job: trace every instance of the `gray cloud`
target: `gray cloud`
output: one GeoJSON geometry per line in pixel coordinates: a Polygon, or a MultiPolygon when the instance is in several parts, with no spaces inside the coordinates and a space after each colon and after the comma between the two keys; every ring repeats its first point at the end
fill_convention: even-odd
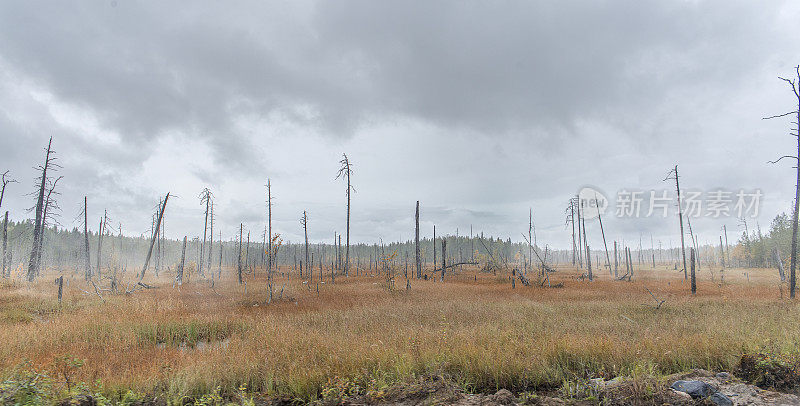
{"type": "MultiPolygon", "coordinates": [[[[6,2],[0,6],[0,160],[22,180],[33,179],[30,167],[40,160],[40,148],[52,134],[64,163],[64,218],[85,193],[97,207],[108,207],[135,230],[147,228],[150,208],[167,189],[176,192],[174,232],[196,234],[197,192],[208,185],[218,194],[221,226],[230,233],[240,221],[257,231],[264,219],[263,184],[270,175],[281,198],[276,215],[289,237],[298,238],[296,220],[304,208],[314,213],[313,238],[328,238],[343,225],[341,185],[332,178],[341,151],[351,152],[357,165],[355,236],[365,240],[406,237],[413,201],[421,199],[431,220],[450,232],[475,227],[516,239],[530,206],[535,207],[545,239],[563,240],[563,204],[581,185],[594,184],[612,192],[625,187],[664,187],[660,180],[676,161],[686,169],[687,184],[697,187],[763,187],[771,192],[762,223],[791,200],[789,171],[762,164],[791,143],[782,123],[761,123],[760,116],[786,110],[785,90],[773,78],[797,65],[798,7],[790,2],[753,3],[741,1],[653,2],[389,2],[364,0],[339,2],[194,3],[191,8],[180,2],[6,2]]],[[[625,234],[640,232],[667,235],[663,221],[609,221],[609,227],[625,234]]],[[[17,211],[26,204],[19,189],[8,203],[17,211]]],[[[710,235],[719,222],[697,225],[710,235]]]]}

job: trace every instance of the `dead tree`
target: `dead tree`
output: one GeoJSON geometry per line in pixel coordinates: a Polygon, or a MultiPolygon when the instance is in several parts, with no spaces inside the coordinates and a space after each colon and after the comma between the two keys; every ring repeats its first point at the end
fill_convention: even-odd
{"type": "Polygon", "coordinates": [[[146,258],[141,272],[139,278],[139,285],[144,277],[150,261],[155,243],[158,236],[158,231],[160,227],[164,212],[170,193],[167,194],[160,207],[158,211],[158,216],[156,226],[153,230],[151,240],[146,258]]]}
{"type": "Polygon", "coordinates": [[[613,245],[615,261],[614,262],[614,277],[617,278],[618,276],[618,258],[617,241],[614,241],[614,245],[613,245]]]}
{"type": "Polygon", "coordinates": [[[595,193],[595,203],[597,210],[598,218],[604,245],[605,253],[610,275],[612,274],[611,266],[607,244],[605,236],[604,231],[601,215],[599,208],[599,202],[595,193]]]}
{"type": "Polygon", "coordinates": [[[247,241],[245,251],[245,269],[249,269],[249,255],[250,235],[250,231],[248,231],[247,237],[247,241]]]}
{"type": "MultiPolygon", "coordinates": [[[[532,217],[532,208],[529,208],[529,223],[527,243],[529,249],[528,262],[529,264],[532,263],[532,254],[533,250],[532,241],[532,230],[533,226],[532,217]]],[[[527,270],[528,266],[524,267],[526,274],[527,270]]]]}
{"type": "MultiPolygon", "coordinates": [[[[267,256],[268,268],[268,273],[272,272],[273,266],[273,252],[272,229],[272,213],[271,190],[271,182],[268,178],[267,189],[268,223],[268,252],[267,256]]],[[[270,302],[272,293],[270,290],[270,302]]]]}
{"type": "Polygon", "coordinates": [[[2,277],[4,278],[8,277],[7,274],[10,276],[10,271],[8,268],[7,260],[8,258],[7,244],[8,236],[7,228],[8,224],[8,216],[9,212],[7,210],[5,213],[3,227],[3,239],[2,262],[2,277]]]}
{"type": "Polygon", "coordinates": [[[442,237],[442,263],[441,276],[440,281],[443,281],[446,269],[447,268],[446,263],[446,242],[447,244],[446,238],[442,237]]]}
{"type": "Polygon", "coordinates": [[[416,202],[415,221],[415,254],[416,278],[422,278],[422,272],[420,252],[419,239],[420,232],[419,219],[419,213],[420,215],[419,206],[419,201],[416,202]]]}
{"type": "Polygon", "coordinates": [[[350,223],[350,215],[351,211],[350,207],[351,197],[351,191],[355,193],[355,188],[351,185],[352,165],[345,153],[343,154],[343,158],[340,162],[341,166],[338,172],[336,179],[343,178],[347,183],[346,195],[347,197],[347,207],[346,230],[345,264],[345,276],[348,276],[349,272],[350,223]]]}
{"type": "MultiPolygon", "coordinates": [[[[273,267],[270,267],[268,271],[267,278],[268,283],[269,297],[267,301],[267,305],[271,303],[273,299],[274,285],[274,275],[275,271],[273,267]]],[[[274,251],[269,253],[269,257],[273,258],[277,258],[278,251],[282,243],[280,239],[280,235],[276,234],[271,241],[270,247],[274,251]]]]}
{"type": "Polygon", "coordinates": [[[567,225],[571,225],[572,231],[572,267],[576,266],[576,255],[577,247],[575,237],[575,200],[570,198],[568,206],[566,210],[567,214],[565,224],[567,225]]]}
{"type": "Polygon", "coordinates": [[[62,301],[63,287],[63,275],[62,275],[55,279],[55,283],[58,287],[58,291],[57,296],[59,305],[61,305],[62,301]]]}
{"type": "Polygon", "coordinates": [[[39,181],[37,201],[35,208],[35,214],[33,238],[33,243],[28,265],[27,279],[32,282],[39,272],[40,263],[44,232],[44,226],[45,190],[47,183],[47,172],[54,164],[55,157],[51,156],[54,152],[51,147],[52,143],[52,138],[51,136],[46,151],[46,157],[43,165],[40,166],[41,174],[39,181]]]}
{"type": "Polygon", "coordinates": [[[104,235],[108,220],[107,211],[104,210],[104,216],[101,218],[99,227],[98,236],[97,259],[97,269],[98,281],[101,276],[101,262],[102,244],[104,235]]]}
{"type": "MultiPolygon", "coordinates": [[[[304,248],[304,262],[306,265],[306,267],[309,267],[309,250],[307,228],[307,223],[308,219],[306,210],[304,212],[300,222],[303,227],[305,241],[304,248]]],[[[300,276],[302,279],[303,266],[301,262],[300,272],[300,276]]]]}
{"type": "Polygon", "coordinates": [[[208,256],[208,260],[206,269],[210,272],[213,283],[214,272],[211,268],[213,247],[213,226],[215,221],[214,212],[214,204],[212,199],[210,206],[209,232],[209,237],[208,256]]]}
{"type": "Polygon", "coordinates": [[[52,182],[48,180],[48,187],[45,199],[40,237],[40,248],[38,251],[38,258],[37,260],[41,268],[43,249],[42,247],[44,242],[44,233],[47,229],[48,221],[52,220],[53,225],[57,223],[54,217],[54,210],[59,210],[58,205],[54,198],[54,194],[58,195],[59,193],[55,191],[57,184],[63,177],[59,176],[52,182]]]}
{"type": "Polygon", "coordinates": [[[92,276],[91,264],[90,255],[89,238],[88,233],[88,200],[85,195],[84,202],[84,207],[83,211],[84,217],[84,245],[85,267],[85,277],[88,281],[92,276]]]}
{"type": "Polygon", "coordinates": [[[198,263],[198,273],[204,278],[203,264],[205,257],[205,247],[207,239],[208,226],[210,207],[211,207],[212,195],[211,191],[207,188],[204,188],[200,195],[200,202],[205,205],[205,215],[204,224],[203,239],[201,243],[200,253],[198,263]]]}
{"type": "Polygon", "coordinates": [[[238,282],[240,285],[243,283],[242,274],[242,245],[243,229],[243,225],[244,224],[240,223],[240,232],[238,242],[238,255],[237,268],[238,282]]]}
{"type": "Polygon", "coordinates": [[[628,264],[629,262],[630,268],[628,278],[629,282],[631,280],[634,273],[634,265],[632,260],[632,256],[631,251],[629,246],[627,250],[628,252],[628,264]]]}
{"type": "Polygon", "coordinates": [[[684,232],[682,212],[680,197],[679,177],[678,172],[678,167],[677,165],[670,171],[668,175],[663,181],[674,179],[675,181],[677,193],[677,204],[681,237],[681,250],[683,263],[684,279],[688,278],[687,272],[687,268],[685,251],[684,232]]]}
{"type": "Polygon", "coordinates": [[[773,251],[773,257],[779,272],[779,276],[782,283],[783,282],[785,281],[785,274],[782,259],[780,255],[779,251],[777,247],[775,247],[773,251]]]}
{"type": "Polygon", "coordinates": [[[2,207],[2,203],[6,186],[10,183],[16,183],[17,181],[10,178],[8,175],[10,171],[6,170],[2,175],[2,187],[0,190],[0,207],[2,207]]]}
{"type": "Polygon", "coordinates": [[[589,281],[592,281],[593,279],[592,267],[591,262],[590,249],[589,245],[586,245],[586,256],[588,273],[588,277],[589,281]]]}
{"type": "Polygon", "coordinates": [[[187,243],[187,236],[185,236],[183,240],[181,260],[176,276],[176,282],[179,286],[182,285],[185,266],[185,255],[187,243]]]}
{"type": "Polygon", "coordinates": [[[691,248],[690,250],[691,272],[691,292],[693,295],[696,294],[696,282],[695,261],[695,248],[691,248]]]}
{"type": "Polygon", "coordinates": [[[582,255],[585,244],[582,237],[585,236],[585,233],[582,234],[582,225],[583,223],[580,208],[580,199],[577,195],[574,199],[576,210],[578,225],[578,262],[579,268],[583,268],[583,255],[582,255]]]}
{"type": "Polygon", "coordinates": [[[436,252],[436,227],[434,224],[433,226],[432,248],[433,254],[433,267],[435,270],[436,266],[437,257],[436,252]]]}
{"type": "Polygon", "coordinates": [[[218,279],[221,279],[222,266],[223,252],[222,234],[220,230],[219,236],[220,235],[219,241],[220,240],[219,256],[218,275],[218,279]]]}
{"type": "Polygon", "coordinates": [[[790,129],[790,135],[797,138],[797,155],[784,155],[774,161],[769,162],[775,164],[785,158],[795,159],[796,177],[796,185],[792,227],[792,239],[790,257],[790,267],[789,282],[790,298],[795,298],[796,290],[797,247],[798,233],[798,217],[800,209],[800,65],[795,67],[795,77],[791,79],[780,77],[778,78],[787,83],[790,87],[796,99],[796,110],[763,119],[771,119],[790,116],[795,116],[794,128],[790,129]]]}

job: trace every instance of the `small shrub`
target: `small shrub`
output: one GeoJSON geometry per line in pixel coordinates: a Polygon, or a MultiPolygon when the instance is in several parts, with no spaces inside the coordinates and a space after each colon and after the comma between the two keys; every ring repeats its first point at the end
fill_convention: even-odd
{"type": "Polygon", "coordinates": [[[33,406],[49,404],[51,399],[52,387],[52,382],[49,376],[42,372],[38,372],[31,367],[29,363],[24,363],[19,365],[9,378],[0,383],[0,404],[7,405],[5,404],[33,406]]]}
{"type": "Polygon", "coordinates": [[[773,389],[785,392],[793,391],[800,388],[800,360],[795,356],[782,356],[766,353],[768,354],[746,354],[741,357],[738,373],[739,376],[755,385],[765,389],[773,389]]]}

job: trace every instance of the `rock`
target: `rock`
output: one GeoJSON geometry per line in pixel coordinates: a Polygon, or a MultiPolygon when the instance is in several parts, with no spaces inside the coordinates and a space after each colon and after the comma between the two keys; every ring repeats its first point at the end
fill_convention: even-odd
{"type": "Polygon", "coordinates": [[[717,392],[708,397],[709,401],[718,406],[733,406],[734,404],[732,400],[724,394],[720,392],[717,392]]]}
{"type": "Polygon", "coordinates": [[[715,375],[717,379],[724,380],[729,380],[730,378],[730,374],[726,372],[720,372],[715,375]]]}
{"type": "Polygon", "coordinates": [[[707,397],[716,391],[715,389],[707,383],[697,380],[686,381],[682,380],[678,380],[671,385],[672,389],[686,393],[695,399],[699,399],[707,397]]]}
{"type": "Polygon", "coordinates": [[[516,399],[513,394],[509,391],[505,389],[501,389],[493,395],[488,396],[487,399],[489,404],[506,405],[512,405],[516,403],[516,399]]]}
{"type": "Polygon", "coordinates": [[[673,395],[677,398],[688,401],[692,401],[694,399],[689,394],[684,392],[673,389],[670,389],[670,393],[673,395]]]}
{"type": "Polygon", "coordinates": [[[501,389],[495,393],[494,396],[495,401],[502,404],[511,404],[515,402],[515,397],[509,390],[505,389],[501,389]]]}

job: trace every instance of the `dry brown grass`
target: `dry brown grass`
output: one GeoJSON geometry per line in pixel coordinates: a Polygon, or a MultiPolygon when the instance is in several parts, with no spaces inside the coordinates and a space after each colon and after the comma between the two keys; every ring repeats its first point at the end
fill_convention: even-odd
{"type": "MultiPolygon", "coordinates": [[[[800,352],[800,305],[781,298],[774,270],[727,271],[725,286],[710,281],[704,270],[695,298],[688,293],[688,283],[672,270],[638,270],[633,283],[613,281],[603,274],[592,283],[574,280],[575,270],[561,269],[552,282],[564,282],[564,288],[512,287],[505,278],[483,273],[474,281],[474,269],[447,278],[444,283],[412,279],[412,290],[388,291],[384,277],[342,277],[310,290],[293,276],[281,301],[265,306],[265,280],[249,276],[247,292],[231,278],[211,289],[207,281],[194,281],[173,289],[165,278],[158,288],[127,295],[106,295],[103,301],[78,289],[86,289],[81,279],[73,279],[66,290],[64,304],[59,308],[52,283],[5,282],[0,289],[0,374],[7,374],[24,359],[47,369],[58,356],[70,355],[85,360],[76,377],[87,382],[101,381],[105,392],[118,392],[127,387],[142,392],[189,396],[208,392],[219,386],[229,393],[244,384],[252,391],[314,399],[330,380],[345,379],[376,386],[427,374],[445,374],[468,388],[477,390],[546,388],[558,386],[565,380],[598,376],[675,373],[691,368],[732,369],[743,353],[763,351],[790,353],[800,352]],[[645,287],[667,302],[658,310],[645,287]],[[741,272],[749,272],[749,283],[741,272]]],[[[405,279],[399,278],[396,286],[405,287],[405,279]]]]}

